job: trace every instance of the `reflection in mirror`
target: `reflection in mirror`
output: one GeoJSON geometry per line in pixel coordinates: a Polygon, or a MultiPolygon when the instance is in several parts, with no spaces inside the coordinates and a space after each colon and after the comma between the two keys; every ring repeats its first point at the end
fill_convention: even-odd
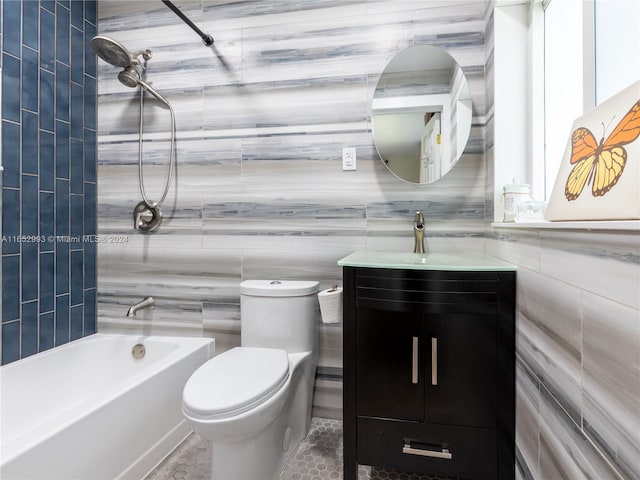
{"type": "Polygon", "coordinates": [[[380,156],[390,171],[400,178],[409,182],[422,184],[434,182],[450,171],[462,154],[469,137],[472,118],[472,106],[470,92],[467,81],[459,65],[447,52],[434,46],[416,45],[403,50],[394,57],[385,68],[377,84],[372,103],[372,126],[374,143],[380,156]]]}

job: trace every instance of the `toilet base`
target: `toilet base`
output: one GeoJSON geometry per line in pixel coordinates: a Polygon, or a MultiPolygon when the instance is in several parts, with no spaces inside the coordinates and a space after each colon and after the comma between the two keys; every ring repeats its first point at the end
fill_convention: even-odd
{"type": "Polygon", "coordinates": [[[311,420],[311,404],[315,371],[315,365],[308,356],[301,363],[300,368],[295,368],[291,386],[295,388],[288,397],[279,415],[261,431],[250,437],[240,441],[231,443],[223,442],[213,442],[212,465],[212,480],[276,480],[293,453],[309,431],[311,420]]]}

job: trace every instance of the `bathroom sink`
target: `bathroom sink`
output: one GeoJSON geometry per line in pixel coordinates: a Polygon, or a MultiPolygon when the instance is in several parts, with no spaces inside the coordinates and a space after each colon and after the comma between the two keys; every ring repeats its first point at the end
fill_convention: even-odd
{"type": "Polygon", "coordinates": [[[516,270],[516,266],[482,253],[416,253],[393,252],[357,251],[337,261],[339,266],[379,268],[463,271],[505,271],[516,270]]]}

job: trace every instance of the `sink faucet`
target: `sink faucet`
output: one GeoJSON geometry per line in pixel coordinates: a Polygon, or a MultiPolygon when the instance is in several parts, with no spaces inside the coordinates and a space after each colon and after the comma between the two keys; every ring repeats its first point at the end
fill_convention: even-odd
{"type": "Polygon", "coordinates": [[[149,295],[142,300],[129,308],[127,312],[126,316],[131,318],[135,317],[138,310],[145,309],[153,309],[155,305],[154,299],[149,295]]]}
{"type": "Polygon", "coordinates": [[[417,211],[415,216],[414,225],[414,253],[425,253],[424,242],[424,234],[425,224],[423,214],[419,211],[417,211]]]}

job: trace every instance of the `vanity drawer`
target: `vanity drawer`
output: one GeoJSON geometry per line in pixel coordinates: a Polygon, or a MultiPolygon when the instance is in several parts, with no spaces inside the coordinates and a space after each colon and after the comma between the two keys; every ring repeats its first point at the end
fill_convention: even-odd
{"type": "Polygon", "coordinates": [[[457,476],[482,480],[493,480],[497,478],[497,430],[401,421],[363,417],[357,417],[357,462],[361,464],[409,470],[413,472],[457,476]]]}

